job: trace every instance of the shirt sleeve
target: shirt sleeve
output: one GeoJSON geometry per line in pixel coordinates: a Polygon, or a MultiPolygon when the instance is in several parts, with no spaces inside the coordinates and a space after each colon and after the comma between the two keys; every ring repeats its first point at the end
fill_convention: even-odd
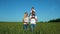
{"type": "Polygon", "coordinates": [[[30,18],[31,20],[31,15],[30,18]]]}
{"type": "Polygon", "coordinates": [[[27,17],[28,23],[29,21],[29,17],[27,17]]]}
{"type": "Polygon", "coordinates": [[[30,13],[31,15],[32,13],[32,9],[30,13]]]}
{"type": "Polygon", "coordinates": [[[37,19],[37,16],[34,17],[37,19]]]}

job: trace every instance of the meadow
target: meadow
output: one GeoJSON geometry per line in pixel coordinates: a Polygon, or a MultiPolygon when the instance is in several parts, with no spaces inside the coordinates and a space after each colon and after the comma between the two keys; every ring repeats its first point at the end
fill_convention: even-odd
{"type": "Polygon", "coordinates": [[[33,33],[30,31],[30,26],[29,24],[28,29],[26,33],[23,29],[23,23],[21,22],[0,22],[0,34],[60,34],[60,23],[56,22],[56,23],[51,22],[53,23],[48,22],[50,23],[47,22],[46,24],[46,22],[42,23],[38,22],[36,25],[36,28],[33,33]]]}

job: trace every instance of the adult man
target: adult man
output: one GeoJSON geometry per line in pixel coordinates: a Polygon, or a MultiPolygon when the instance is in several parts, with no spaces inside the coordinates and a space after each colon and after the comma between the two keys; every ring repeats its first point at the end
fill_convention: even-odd
{"type": "Polygon", "coordinates": [[[37,16],[35,15],[35,11],[32,11],[30,17],[30,21],[31,31],[33,32],[35,28],[37,20],[37,16]]]}

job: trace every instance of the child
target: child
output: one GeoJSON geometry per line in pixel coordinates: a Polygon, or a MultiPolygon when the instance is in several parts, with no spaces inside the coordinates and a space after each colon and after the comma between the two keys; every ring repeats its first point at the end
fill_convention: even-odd
{"type": "Polygon", "coordinates": [[[28,22],[28,14],[29,13],[25,12],[23,20],[24,24],[23,22],[23,27],[25,31],[27,30],[28,22]]]}
{"type": "Polygon", "coordinates": [[[33,14],[35,14],[35,10],[33,6],[31,12],[29,16],[33,14]]]}
{"type": "Polygon", "coordinates": [[[35,28],[35,27],[37,20],[37,16],[34,14],[33,13],[30,17],[30,22],[32,33],[33,31],[35,28]]]}

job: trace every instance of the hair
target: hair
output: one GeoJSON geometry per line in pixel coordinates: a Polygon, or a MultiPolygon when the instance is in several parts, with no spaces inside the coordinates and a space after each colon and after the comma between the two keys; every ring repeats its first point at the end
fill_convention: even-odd
{"type": "Polygon", "coordinates": [[[30,8],[33,9],[34,9],[34,7],[30,8]]]}
{"type": "Polygon", "coordinates": [[[26,13],[25,11],[24,17],[27,17],[28,15],[27,11],[26,13]]]}
{"type": "Polygon", "coordinates": [[[25,14],[28,14],[26,11],[25,14]]]}

